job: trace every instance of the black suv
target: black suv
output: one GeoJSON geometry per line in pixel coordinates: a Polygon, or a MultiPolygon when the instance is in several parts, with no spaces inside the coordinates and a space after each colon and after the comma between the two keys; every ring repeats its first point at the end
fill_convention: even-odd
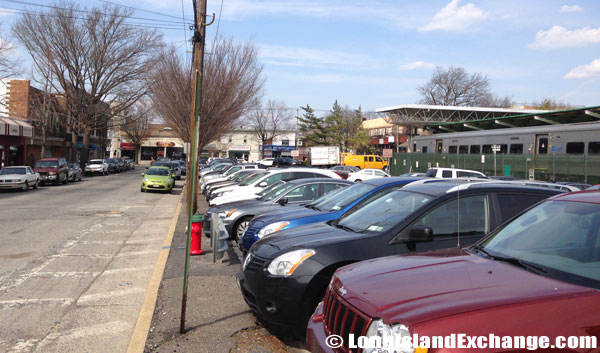
{"type": "Polygon", "coordinates": [[[469,245],[477,241],[521,211],[551,196],[563,191],[494,182],[467,183],[456,180],[450,181],[428,180],[416,182],[403,188],[395,188],[382,191],[381,196],[346,214],[337,220],[307,225],[279,231],[256,242],[243,262],[242,271],[237,277],[244,299],[266,328],[285,338],[300,338],[304,334],[309,317],[323,297],[326,288],[334,271],[347,264],[379,257],[398,254],[406,254],[469,245]]]}

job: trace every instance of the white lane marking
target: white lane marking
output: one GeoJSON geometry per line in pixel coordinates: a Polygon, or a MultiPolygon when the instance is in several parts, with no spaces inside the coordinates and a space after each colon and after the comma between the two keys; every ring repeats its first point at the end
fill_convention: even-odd
{"type": "Polygon", "coordinates": [[[60,254],[50,255],[51,258],[59,258],[78,257],[99,258],[111,258],[114,256],[110,254],[76,254],[62,253],[64,254],[60,254]]]}
{"type": "Polygon", "coordinates": [[[92,336],[106,337],[117,332],[127,331],[132,329],[132,325],[124,321],[114,321],[105,323],[83,327],[73,329],[59,332],[53,332],[47,335],[39,344],[36,350],[43,352],[45,347],[51,345],[55,345],[60,342],[65,341],[69,342],[75,340],[92,336]]]}
{"type": "Polygon", "coordinates": [[[102,273],[101,272],[79,271],[69,271],[67,272],[38,272],[34,274],[34,276],[39,277],[64,278],[75,277],[94,277],[98,276],[102,273]]]}
{"type": "Polygon", "coordinates": [[[117,274],[127,272],[140,272],[153,269],[153,267],[139,267],[137,268],[123,268],[108,270],[105,271],[101,274],[106,275],[117,274]]]}
{"type": "Polygon", "coordinates": [[[141,255],[146,255],[151,254],[158,253],[162,250],[149,250],[147,251],[128,252],[119,253],[114,257],[134,256],[141,255]]]}
{"type": "Polygon", "coordinates": [[[89,302],[93,302],[99,300],[103,300],[115,297],[122,296],[139,293],[145,293],[145,288],[139,288],[135,287],[131,288],[122,290],[105,292],[101,293],[92,294],[81,296],[77,301],[77,305],[83,305],[89,302]]]}
{"type": "Polygon", "coordinates": [[[27,352],[31,351],[40,340],[31,338],[26,340],[20,339],[6,352],[9,353],[27,352]]]}
{"type": "Polygon", "coordinates": [[[4,300],[0,301],[0,308],[15,308],[20,307],[25,305],[29,305],[58,304],[62,306],[66,306],[72,304],[75,300],[71,298],[38,298],[36,299],[26,299],[4,300]]]}

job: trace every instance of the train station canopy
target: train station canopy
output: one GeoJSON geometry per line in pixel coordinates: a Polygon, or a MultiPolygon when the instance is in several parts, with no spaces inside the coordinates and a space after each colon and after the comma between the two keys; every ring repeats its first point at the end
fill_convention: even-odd
{"type": "Polygon", "coordinates": [[[431,122],[424,124],[424,128],[434,133],[441,133],[471,131],[523,127],[543,126],[589,122],[600,122],[600,106],[587,107],[556,111],[535,111],[532,113],[511,115],[498,117],[491,117],[485,118],[450,122],[446,121],[431,122]]]}
{"type": "Polygon", "coordinates": [[[544,110],[505,108],[471,107],[455,106],[427,105],[413,104],[401,105],[377,109],[376,112],[382,115],[389,116],[394,123],[402,125],[411,125],[418,126],[427,125],[433,122],[454,122],[475,121],[524,114],[549,112],[544,110]]]}

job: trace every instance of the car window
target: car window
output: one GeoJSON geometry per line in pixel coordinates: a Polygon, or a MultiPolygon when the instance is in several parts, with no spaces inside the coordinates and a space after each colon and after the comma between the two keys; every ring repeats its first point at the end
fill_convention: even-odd
{"type": "Polygon", "coordinates": [[[312,178],[317,177],[323,177],[323,175],[321,174],[309,172],[294,172],[285,174],[292,174],[287,178],[296,179],[312,178]]]}
{"type": "Polygon", "coordinates": [[[510,219],[522,211],[539,202],[547,198],[549,196],[543,195],[512,194],[499,194],[497,195],[500,208],[502,223],[510,219]]]}
{"type": "Polygon", "coordinates": [[[374,171],[374,174],[377,176],[385,176],[385,172],[384,174],[382,171],[376,170],[378,171],[374,171]]]}
{"type": "Polygon", "coordinates": [[[303,185],[295,188],[286,194],[285,196],[288,200],[288,202],[294,202],[311,201],[317,198],[318,194],[319,184],[306,184],[308,185],[303,185]]]}
{"type": "Polygon", "coordinates": [[[14,168],[5,168],[0,171],[0,175],[6,175],[15,174],[20,175],[24,175],[28,172],[26,172],[26,168],[16,168],[12,167],[14,168]]]}
{"type": "Polygon", "coordinates": [[[348,184],[340,184],[328,183],[324,183],[323,186],[323,194],[326,194],[338,188],[348,186],[348,184]]]}
{"type": "Polygon", "coordinates": [[[149,168],[146,174],[148,175],[167,176],[169,175],[169,171],[168,169],[160,168],[149,168]]]}
{"type": "Polygon", "coordinates": [[[337,211],[344,208],[376,187],[372,185],[361,183],[359,183],[342,190],[331,197],[326,197],[321,201],[312,205],[323,211],[337,211]]]}
{"type": "Polygon", "coordinates": [[[433,168],[429,169],[426,173],[425,176],[430,177],[436,177],[437,173],[437,169],[433,168]]]}
{"type": "Polygon", "coordinates": [[[369,156],[368,159],[369,162],[373,162],[374,160],[372,156],[369,156]]]}
{"type": "Polygon", "coordinates": [[[442,178],[452,178],[452,171],[448,170],[443,170],[442,173],[442,178]]]}
{"type": "Polygon", "coordinates": [[[382,159],[380,157],[376,157],[376,161],[381,162],[382,162],[382,159]]]}
{"type": "Polygon", "coordinates": [[[414,224],[433,228],[433,237],[456,236],[458,233],[468,235],[474,235],[485,234],[489,232],[489,210],[487,195],[476,195],[478,196],[461,197],[459,201],[456,199],[446,202],[430,211],[423,217],[414,224]]]}
{"type": "Polygon", "coordinates": [[[280,173],[274,174],[266,178],[260,183],[265,182],[266,182],[268,186],[278,181],[283,180],[289,180],[291,175],[291,173],[286,172],[284,173],[280,173]]]}

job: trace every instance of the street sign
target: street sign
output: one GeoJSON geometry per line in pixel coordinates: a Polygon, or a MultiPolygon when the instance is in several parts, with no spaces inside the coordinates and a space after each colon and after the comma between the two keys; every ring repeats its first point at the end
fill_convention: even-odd
{"type": "Polygon", "coordinates": [[[485,155],[482,154],[481,157],[481,163],[484,164],[485,162],[485,155]]]}
{"type": "Polygon", "coordinates": [[[382,157],[385,158],[392,158],[393,156],[393,149],[383,149],[382,157]]]}
{"type": "Polygon", "coordinates": [[[500,152],[501,150],[501,146],[499,145],[492,145],[492,151],[495,152],[500,152]]]}
{"type": "Polygon", "coordinates": [[[299,155],[299,150],[292,150],[291,152],[291,156],[294,157],[298,157],[299,155]]]}
{"type": "Polygon", "coordinates": [[[530,180],[535,180],[535,170],[533,169],[529,169],[528,178],[530,180]]]}

